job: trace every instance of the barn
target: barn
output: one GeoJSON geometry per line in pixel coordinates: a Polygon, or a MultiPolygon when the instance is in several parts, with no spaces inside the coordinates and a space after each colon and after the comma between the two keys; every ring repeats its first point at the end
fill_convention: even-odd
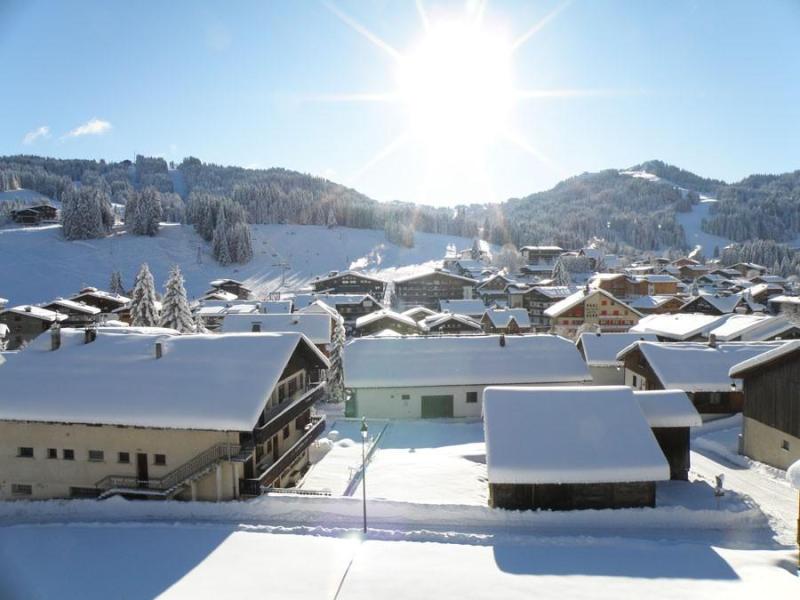
{"type": "Polygon", "coordinates": [[[600,387],[488,387],[484,393],[484,422],[490,506],[498,508],[564,510],[618,508],[656,506],[656,482],[669,479],[670,468],[632,391],[622,386],[600,387]]]}

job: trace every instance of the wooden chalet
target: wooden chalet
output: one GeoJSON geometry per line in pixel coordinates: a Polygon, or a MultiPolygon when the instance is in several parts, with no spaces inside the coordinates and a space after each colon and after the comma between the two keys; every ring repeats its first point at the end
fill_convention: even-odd
{"type": "Polygon", "coordinates": [[[213,290],[221,290],[228,293],[235,294],[238,299],[247,300],[252,298],[253,293],[251,289],[247,287],[241,282],[233,279],[224,278],[211,281],[210,284],[213,290]]]}
{"type": "Polygon", "coordinates": [[[488,308],[481,318],[480,322],[483,328],[486,333],[497,334],[501,333],[510,334],[516,334],[529,333],[532,329],[530,319],[526,310],[521,308],[511,309],[506,309],[488,308]]]}
{"type": "Polygon", "coordinates": [[[602,289],[592,289],[587,286],[546,309],[544,315],[549,318],[552,329],[574,339],[581,328],[587,326],[603,332],[621,332],[628,331],[644,315],[602,289]]]}
{"type": "Polygon", "coordinates": [[[550,326],[550,319],[545,315],[545,311],[550,307],[575,292],[574,288],[567,286],[535,286],[527,289],[514,291],[509,293],[509,308],[524,308],[528,312],[532,328],[537,331],[547,330],[550,326]]]}
{"type": "Polygon", "coordinates": [[[451,313],[437,313],[419,321],[419,326],[423,332],[430,335],[457,334],[480,334],[484,332],[480,323],[467,315],[451,313]]]}
{"type": "Polygon", "coordinates": [[[79,293],[68,299],[74,302],[79,303],[99,308],[102,313],[110,313],[129,304],[131,300],[130,298],[98,289],[94,287],[87,287],[80,290],[79,293]]]}
{"type": "Polygon", "coordinates": [[[364,336],[373,335],[381,332],[387,330],[393,331],[399,334],[414,334],[420,332],[419,324],[410,317],[387,309],[383,309],[360,317],[356,320],[353,332],[354,336],[364,336]]]}
{"type": "Polygon", "coordinates": [[[41,205],[29,206],[11,211],[11,217],[14,222],[24,225],[38,225],[44,222],[52,222],[56,221],[58,212],[56,208],[46,203],[41,205]]]}
{"type": "Polygon", "coordinates": [[[377,277],[354,271],[345,271],[341,272],[333,271],[326,276],[315,279],[312,283],[312,289],[316,292],[323,292],[333,294],[368,294],[376,298],[382,298],[386,287],[386,281],[377,277]]]}
{"type": "Polygon", "coordinates": [[[440,300],[447,299],[471,299],[477,282],[473,279],[440,270],[435,270],[431,272],[413,275],[394,280],[396,297],[399,307],[403,309],[415,306],[423,306],[434,309],[438,309],[440,300]]]}
{"type": "Polygon", "coordinates": [[[59,298],[51,302],[42,306],[42,308],[66,315],[67,318],[61,322],[61,327],[83,327],[91,325],[97,322],[101,313],[101,309],[90,305],[65,299],[59,298]]]}
{"type": "Polygon", "coordinates": [[[67,315],[33,305],[24,305],[0,310],[0,324],[7,326],[6,343],[6,350],[16,350],[34,339],[57,323],[61,323],[67,319],[67,315]]]}
{"type": "Polygon", "coordinates": [[[794,339],[772,350],[733,366],[729,374],[731,378],[741,380],[745,399],[743,414],[743,451],[748,457],[784,470],[800,458],[800,341],[794,339]]]}

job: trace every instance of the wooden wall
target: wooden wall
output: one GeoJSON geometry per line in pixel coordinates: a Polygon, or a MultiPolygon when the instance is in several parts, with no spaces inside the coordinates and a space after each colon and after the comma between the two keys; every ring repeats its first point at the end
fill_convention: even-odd
{"type": "Polygon", "coordinates": [[[753,372],[745,377],[744,384],[745,401],[743,415],[796,437],[800,437],[800,358],[795,354],[753,372]]]}
{"type": "Polygon", "coordinates": [[[565,484],[489,484],[489,503],[491,507],[518,510],[541,509],[550,510],[563,510],[648,507],[655,507],[655,482],[633,482],[629,483],[565,484]]]}

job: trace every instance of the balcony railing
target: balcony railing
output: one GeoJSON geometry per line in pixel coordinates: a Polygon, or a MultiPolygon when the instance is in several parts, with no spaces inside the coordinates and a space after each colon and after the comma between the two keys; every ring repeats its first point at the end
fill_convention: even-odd
{"type": "Polygon", "coordinates": [[[264,425],[254,429],[254,439],[256,443],[263,443],[278,433],[287,424],[299,416],[325,395],[326,385],[323,381],[296,398],[275,406],[266,413],[264,425]]]}
{"type": "Polygon", "coordinates": [[[240,480],[240,491],[242,495],[256,496],[261,494],[262,488],[270,486],[276,480],[287,470],[325,429],[325,417],[323,416],[313,417],[311,425],[298,440],[257,478],[246,479],[240,480]]]}

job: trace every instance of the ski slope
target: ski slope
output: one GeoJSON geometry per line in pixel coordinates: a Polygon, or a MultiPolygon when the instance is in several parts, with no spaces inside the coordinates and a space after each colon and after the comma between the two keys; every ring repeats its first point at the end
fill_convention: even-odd
{"type": "Polygon", "coordinates": [[[39,303],[75,293],[85,285],[107,288],[111,272],[119,269],[126,287],[131,287],[141,262],[147,262],[160,289],[172,265],[179,264],[184,274],[188,296],[196,297],[208,289],[208,281],[227,276],[244,281],[259,294],[265,294],[278,288],[285,267],[285,289],[298,288],[319,275],[356,266],[366,271],[403,274],[424,266],[431,267],[443,258],[449,243],[462,248],[471,246],[471,240],[453,236],[419,233],[415,235],[415,248],[404,248],[387,242],[383,231],[294,225],[252,225],[254,259],[246,265],[219,266],[211,255],[209,246],[187,225],[163,224],[160,233],[153,238],[131,235],[121,229],[105,239],[69,242],[63,239],[59,224],[30,228],[11,226],[0,229],[0,296],[9,299],[11,304],[39,303]]]}

